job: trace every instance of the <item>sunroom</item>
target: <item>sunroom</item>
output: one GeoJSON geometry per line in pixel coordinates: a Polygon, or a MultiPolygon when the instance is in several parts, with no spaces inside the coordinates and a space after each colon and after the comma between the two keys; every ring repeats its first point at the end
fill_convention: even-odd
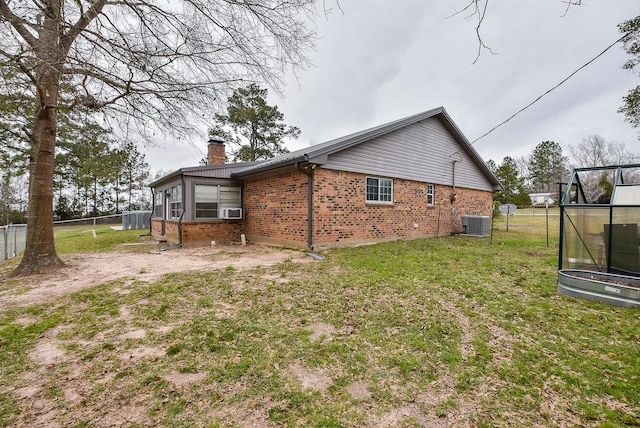
{"type": "Polygon", "coordinates": [[[242,222],[244,214],[242,208],[242,182],[231,178],[231,173],[240,168],[248,166],[244,164],[212,165],[180,169],[151,183],[154,207],[151,222],[151,233],[156,237],[166,239],[169,243],[182,246],[196,246],[209,245],[212,240],[220,239],[226,241],[239,240],[243,230],[242,222]]]}

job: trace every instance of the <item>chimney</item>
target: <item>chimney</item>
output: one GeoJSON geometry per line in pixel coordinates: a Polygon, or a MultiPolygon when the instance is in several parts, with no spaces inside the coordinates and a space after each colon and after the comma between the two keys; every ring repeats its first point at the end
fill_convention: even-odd
{"type": "Polygon", "coordinates": [[[225,164],[225,145],[223,140],[212,137],[208,142],[208,148],[207,165],[220,165],[225,164]]]}

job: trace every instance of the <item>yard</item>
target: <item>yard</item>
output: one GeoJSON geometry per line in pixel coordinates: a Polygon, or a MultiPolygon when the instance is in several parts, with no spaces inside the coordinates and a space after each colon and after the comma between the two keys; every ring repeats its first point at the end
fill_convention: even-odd
{"type": "MultiPolygon", "coordinates": [[[[159,252],[156,245],[132,232],[98,231],[97,239],[86,233],[60,238],[58,245],[69,267],[56,277],[0,281],[0,426],[154,426],[249,427],[301,426],[322,427],[503,426],[640,426],[640,312],[570,298],[556,293],[557,237],[548,248],[545,239],[525,239],[516,227],[511,232],[497,231],[492,238],[453,237],[397,242],[326,252],[326,260],[316,261],[301,252],[253,245],[159,252]],[[77,247],[92,252],[75,254],[77,247]]],[[[0,274],[6,274],[17,262],[0,264],[0,274]]]]}

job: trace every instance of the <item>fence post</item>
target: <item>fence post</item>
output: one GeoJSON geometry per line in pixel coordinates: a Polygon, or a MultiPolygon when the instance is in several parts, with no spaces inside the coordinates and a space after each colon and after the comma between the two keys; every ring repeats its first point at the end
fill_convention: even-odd
{"type": "Polygon", "coordinates": [[[4,256],[3,260],[8,260],[8,245],[7,238],[8,240],[8,235],[7,230],[8,232],[8,226],[6,226],[2,228],[3,230],[3,246],[4,256]]]}
{"type": "Polygon", "coordinates": [[[546,209],[546,246],[549,247],[549,207],[548,200],[547,200],[545,205],[546,209]]]}
{"type": "Polygon", "coordinates": [[[11,257],[16,257],[17,255],[18,248],[17,243],[17,227],[14,226],[13,229],[14,241],[13,239],[14,247],[13,256],[11,257]]]}

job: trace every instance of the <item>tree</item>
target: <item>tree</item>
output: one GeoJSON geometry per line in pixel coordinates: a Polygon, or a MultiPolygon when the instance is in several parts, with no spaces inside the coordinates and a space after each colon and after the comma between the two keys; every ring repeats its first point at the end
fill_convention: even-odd
{"type": "Polygon", "coordinates": [[[502,191],[494,193],[494,201],[502,203],[510,203],[518,205],[530,205],[530,199],[523,185],[523,180],[518,171],[518,167],[516,162],[513,158],[506,156],[498,167],[491,159],[487,164],[492,171],[500,181],[503,187],[502,191]]]}
{"type": "Polygon", "coordinates": [[[529,170],[532,186],[534,192],[551,193],[557,192],[559,183],[567,176],[566,163],[566,159],[563,155],[561,146],[557,143],[553,141],[545,141],[538,144],[533,151],[529,160],[529,170]]]}
{"type": "Polygon", "coordinates": [[[522,180],[522,184],[525,191],[530,192],[532,188],[531,183],[531,179],[529,171],[530,155],[529,153],[528,155],[524,155],[515,157],[514,160],[516,164],[519,176],[522,180]]]}
{"type": "MultiPolygon", "coordinates": [[[[54,189],[57,195],[54,211],[57,218],[72,218],[80,213],[69,198],[68,191],[77,181],[76,171],[72,169],[70,164],[78,154],[78,147],[93,143],[97,138],[104,139],[112,133],[100,125],[96,120],[95,114],[84,107],[78,105],[73,109],[63,107],[73,102],[68,97],[67,85],[63,83],[60,106],[57,112],[57,127],[54,174],[54,189]]],[[[11,175],[9,182],[15,184],[28,178],[29,160],[29,142],[24,131],[28,130],[35,100],[28,92],[24,94],[15,73],[10,72],[8,66],[0,67],[4,71],[3,76],[5,85],[0,85],[0,120],[0,149],[2,149],[2,175],[11,175]]],[[[80,164],[84,160],[95,162],[94,158],[89,159],[80,159],[80,164]]],[[[111,163],[102,162],[106,165],[111,163]]]]}
{"type": "Polygon", "coordinates": [[[289,152],[284,145],[284,138],[297,138],[301,131],[296,127],[286,125],[283,121],[284,116],[276,106],[270,106],[266,104],[267,90],[253,83],[244,88],[237,88],[228,100],[227,114],[216,114],[215,118],[218,123],[208,132],[212,136],[222,137],[226,141],[232,143],[240,147],[233,153],[235,161],[253,161],[272,158],[277,155],[289,152]],[[226,131],[225,127],[230,128],[232,132],[226,131]]]}
{"type": "MultiPolygon", "coordinates": [[[[117,190],[120,185],[124,185],[124,189],[127,194],[126,205],[127,210],[143,209],[142,198],[136,198],[135,194],[144,190],[146,182],[150,174],[148,164],[145,159],[145,154],[140,152],[135,145],[130,142],[124,142],[113,154],[114,164],[113,172],[115,180],[114,186],[117,190]]],[[[118,198],[116,198],[116,211],[119,212],[118,198]]]]}
{"type": "MultiPolygon", "coordinates": [[[[618,26],[619,30],[624,36],[622,40],[624,49],[629,54],[633,57],[625,63],[623,69],[635,70],[640,63],[640,15],[635,18],[625,21],[618,26]]],[[[640,85],[629,91],[627,95],[623,98],[624,104],[618,111],[624,114],[633,127],[640,127],[640,85]]]]}
{"type": "Polygon", "coordinates": [[[53,236],[53,187],[54,161],[59,111],[62,107],[61,88],[71,101],[66,107],[72,108],[80,105],[104,112],[104,121],[115,121],[125,134],[139,133],[148,137],[155,132],[169,132],[181,135],[193,132],[196,127],[194,121],[240,82],[261,80],[276,87],[285,68],[297,69],[308,64],[304,53],[312,46],[314,33],[305,26],[313,12],[313,0],[247,2],[236,0],[187,0],[167,2],[87,0],[0,0],[0,67],[8,69],[17,85],[33,98],[32,114],[22,127],[29,143],[29,207],[27,241],[22,261],[10,276],[26,275],[53,270],[62,265],[56,253],[53,236]]]}
{"type": "MultiPolygon", "coordinates": [[[[627,150],[624,143],[606,142],[600,135],[592,135],[584,139],[575,146],[569,144],[569,150],[571,157],[571,165],[575,168],[585,168],[633,163],[635,159],[640,159],[640,154],[627,150]]],[[[601,171],[585,171],[581,173],[580,180],[585,198],[590,202],[595,202],[604,197],[611,196],[614,169],[608,173],[601,171]]],[[[639,179],[633,175],[634,171],[630,170],[626,178],[632,181],[639,179]]]]}
{"type": "MultiPolygon", "coordinates": [[[[485,44],[481,32],[481,28],[487,13],[489,5],[489,0],[467,0],[467,4],[455,12],[452,16],[459,15],[463,15],[467,20],[475,18],[476,24],[475,30],[478,43],[476,56],[473,62],[475,64],[480,57],[483,50],[486,50],[492,54],[495,54],[491,48],[485,44]]],[[[565,4],[566,8],[564,14],[566,15],[569,11],[570,7],[582,5],[582,0],[560,0],[565,4]]]]}

